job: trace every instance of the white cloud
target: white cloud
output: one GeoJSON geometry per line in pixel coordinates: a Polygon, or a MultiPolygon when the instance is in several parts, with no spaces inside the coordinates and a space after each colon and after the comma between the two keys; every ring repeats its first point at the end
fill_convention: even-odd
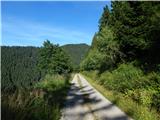
{"type": "Polygon", "coordinates": [[[2,44],[4,45],[8,44],[17,45],[17,43],[19,43],[18,45],[33,45],[40,46],[45,39],[53,40],[53,42],[61,44],[72,43],[82,43],[87,41],[91,41],[92,37],[92,34],[88,34],[80,31],[78,30],[74,30],[66,28],[64,28],[61,26],[50,26],[45,24],[34,22],[22,20],[15,18],[11,18],[11,17],[2,22],[2,44]]]}

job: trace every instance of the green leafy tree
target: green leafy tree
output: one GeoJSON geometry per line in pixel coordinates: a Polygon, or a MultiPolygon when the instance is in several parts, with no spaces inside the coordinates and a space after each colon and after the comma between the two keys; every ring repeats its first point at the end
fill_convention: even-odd
{"type": "Polygon", "coordinates": [[[51,65],[52,59],[51,59],[56,53],[57,48],[58,50],[58,46],[56,45],[51,44],[50,41],[46,40],[48,41],[46,41],[43,43],[43,47],[40,49],[39,56],[39,64],[38,64],[40,69],[43,70],[47,71],[45,72],[50,72],[51,67],[50,63],[51,65]]]}
{"type": "Polygon", "coordinates": [[[45,71],[47,73],[51,73],[49,74],[56,73],[60,74],[64,73],[67,73],[72,71],[72,67],[69,56],[57,45],[55,45],[51,43],[48,40],[44,42],[43,46],[40,50],[39,59],[39,67],[40,69],[45,71]]]}
{"type": "Polygon", "coordinates": [[[119,62],[120,61],[123,54],[119,51],[119,45],[117,41],[115,39],[113,32],[109,27],[106,27],[104,28],[99,32],[98,37],[97,48],[100,53],[101,51],[101,55],[102,53],[104,57],[102,62],[101,64],[100,71],[102,72],[108,69],[108,70],[114,68],[112,67],[116,66],[117,62],[119,62]]]}

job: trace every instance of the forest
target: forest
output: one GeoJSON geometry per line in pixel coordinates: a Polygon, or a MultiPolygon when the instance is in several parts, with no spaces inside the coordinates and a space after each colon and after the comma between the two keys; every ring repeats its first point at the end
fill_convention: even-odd
{"type": "Polygon", "coordinates": [[[125,99],[123,105],[118,104],[126,112],[136,120],[149,120],[158,119],[157,117],[160,112],[160,55],[158,51],[160,51],[160,21],[160,2],[147,2],[127,1],[123,2],[113,1],[111,10],[106,6],[101,17],[99,21],[99,30],[95,34],[93,38],[91,47],[88,52],[86,56],[81,63],[81,70],[84,75],[94,80],[90,82],[94,82],[109,91],[113,93],[113,95],[109,97],[113,102],[113,98],[125,99]],[[128,99],[131,102],[127,102],[128,99]]]}
{"type": "MultiPolygon", "coordinates": [[[[4,93],[5,91],[8,92],[10,91],[14,92],[16,88],[23,87],[23,88],[27,87],[32,86],[32,84],[41,80],[41,78],[43,78],[45,73],[39,70],[38,66],[37,68],[38,63],[39,53],[40,47],[27,47],[11,46],[13,47],[6,46],[2,46],[1,49],[2,57],[1,55],[2,67],[2,74],[1,89],[4,93]]],[[[63,48],[65,52],[66,51],[71,60],[72,67],[77,68],[80,63],[81,60],[89,48],[89,46],[85,44],[71,44],[67,45],[61,46],[62,50],[63,48]],[[77,51],[75,52],[72,51],[76,48],[79,48],[75,50],[77,51]]]]}
{"type": "Polygon", "coordinates": [[[39,56],[37,56],[39,48],[33,47],[12,47],[8,47],[2,46],[1,49],[2,57],[1,55],[1,60],[2,68],[1,66],[2,72],[1,89],[2,93],[5,92],[13,92],[17,89],[16,88],[22,87],[24,88],[32,86],[33,83],[38,81],[40,80],[42,76],[41,75],[38,71],[36,67],[37,62],[38,62],[37,57],[39,56]]]}

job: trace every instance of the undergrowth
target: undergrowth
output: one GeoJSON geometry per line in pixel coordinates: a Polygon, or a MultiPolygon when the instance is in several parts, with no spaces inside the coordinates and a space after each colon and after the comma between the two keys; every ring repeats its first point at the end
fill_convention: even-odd
{"type": "Polygon", "coordinates": [[[85,71],[81,74],[85,75],[91,84],[100,91],[100,92],[114,103],[118,105],[118,106],[132,117],[137,120],[156,120],[160,119],[159,112],[160,114],[160,88],[159,84],[160,82],[160,77],[159,73],[151,72],[153,73],[144,74],[140,68],[135,67],[131,64],[120,64],[118,68],[112,71],[107,71],[101,74],[100,75],[98,71],[93,71],[87,72],[85,71]]]}
{"type": "Polygon", "coordinates": [[[70,79],[69,75],[47,75],[44,80],[36,84],[33,89],[20,89],[11,94],[6,94],[2,93],[2,119],[5,120],[52,120],[59,120],[61,115],[60,109],[63,107],[64,98],[65,98],[67,90],[69,87],[69,79],[70,79]]]}

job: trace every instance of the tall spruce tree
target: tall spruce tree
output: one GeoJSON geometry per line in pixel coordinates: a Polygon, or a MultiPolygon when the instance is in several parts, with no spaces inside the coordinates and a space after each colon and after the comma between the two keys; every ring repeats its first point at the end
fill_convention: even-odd
{"type": "Polygon", "coordinates": [[[106,5],[103,10],[103,12],[102,16],[99,21],[99,31],[100,31],[109,24],[109,18],[110,12],[107,5],[106,5]]]}
{"type": "Polygon", "coordinates": [[[143,2],[132,1],[128,2],[112,2],[112,8],[113,6],[111,19],[112,25],[112,27],[121,47],[121,50],[126,54],[127,58],[131,59],[132,60],[138,57],[142,56],[144,50],[148,49],[149,48],[151,44],[151,40],[149,36],[151,31],[153,27],[153,23],[151,21],[151,16],[153,16],[154,12],[154,10],[153,10],[155,6],[153,6],[152,2],[143,2]]]}
{"type": "Polygon", "coordinates": [[[115,1],[117,2],[112,2],[112,14],[110,18],[112,28],[115,34],[116,38],[120,45],[120,49],[126,56],[125,60],[129,61],[137,59],[143,63],[148,63],[145,65],[151,65],[150,68],[155,66],[159,63],[160,59],[160,56],[156,51],[160,50],[160,44],[159,39],[160,37],[158,33],[160,32],[160,25],[158,21],[160,20],[160,14],[159,16],[160,10],[160,3],[158,2],[140,2],[135,1],[123,2],[119,2],[115,1]]]}

